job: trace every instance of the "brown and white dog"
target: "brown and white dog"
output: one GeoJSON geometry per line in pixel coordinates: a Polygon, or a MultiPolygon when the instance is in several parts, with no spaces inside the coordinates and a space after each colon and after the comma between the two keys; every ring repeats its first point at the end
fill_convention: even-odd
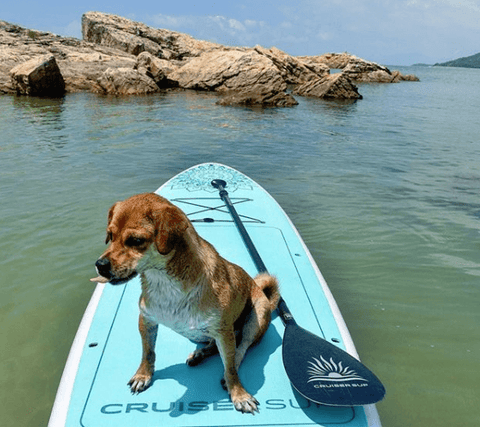
{"type": "Polygon", "coordinates": [[[109,211],[106,242],[111,244],[96,262],[96,267],[100,277],[91,280],[114,283],[121,283],[137,274],[141,275],[142,291],[140,300],[139,330],[142,338],[143,354],[139,368],[128,383],[133,393],[143,392],[150,384],[154,370],[156,337],[159,322],[195,342],[207,342],[206,346],[197,350],[188,357],[187,364],[192,366],[199,363],[206,357],[219,351],[224,367],[225,384],[236,409],[242,412],[253,413],[257,410],[258,401],[244,389],[239,379],[238,369],[248,348],[260,340],[268,328],[272,312],[276,307],[279,297],[277,280],[268,274],[260,274],[253,279],[240,267],[222,258],[212,245],[199,236],[184,212],[164,198],[153,193],[134,195],[124,201],[115,203],[109,211]]]}

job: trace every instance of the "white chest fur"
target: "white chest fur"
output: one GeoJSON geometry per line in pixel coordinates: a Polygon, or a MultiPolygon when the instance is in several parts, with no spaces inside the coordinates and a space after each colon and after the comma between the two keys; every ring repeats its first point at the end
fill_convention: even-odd
{"type": "Polygon", "coordinates": [[[212,313],[206,313],[198,311],[199,291],[201,290],[195,289],[189,292],[184,292],[180,283],[175,279],[169,276],[164,269],[147,269],[143,273],[148,284],[146,288],[148,304],[147,306],[140,304],[140,309],[143,315],[155,323],[160,323],[168,327],[187,338],[196,342],[206,342],[212,338],[210,331],[214,328],[218,322],[218,316],[212,313]]]}

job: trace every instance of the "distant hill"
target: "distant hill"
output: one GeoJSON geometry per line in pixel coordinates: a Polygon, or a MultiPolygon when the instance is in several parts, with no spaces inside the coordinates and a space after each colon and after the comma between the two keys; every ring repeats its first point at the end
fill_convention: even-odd
{"type": "Polygon", "coordinates": [[[454,60],[442,63],[438,63],[433,66],[437,66],[457,67],[472,68],[480,68],[480,53],[471,56],[459,58],[459,59],[454,60]]]}

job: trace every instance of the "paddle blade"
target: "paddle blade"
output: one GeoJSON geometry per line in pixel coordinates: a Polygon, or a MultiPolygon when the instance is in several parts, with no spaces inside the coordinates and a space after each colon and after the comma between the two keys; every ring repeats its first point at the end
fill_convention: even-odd
{"type": "Polygon", "coordinates": [[[372,404],[381,400],[385,394],[385,388],[375,375],[359,361],[346,352],[323,339],[309,332],[295,324],[286,325],[283,342],[283,362],[288,376],[293,386],[302,396],[316,403],[335,406],[352,406],[372,404]]]}

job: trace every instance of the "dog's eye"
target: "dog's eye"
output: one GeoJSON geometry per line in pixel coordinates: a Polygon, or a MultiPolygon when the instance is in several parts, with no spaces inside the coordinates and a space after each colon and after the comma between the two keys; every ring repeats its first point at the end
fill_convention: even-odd
{"type": "Polygon", "coordinates": [[[138,247],[143,245],[146,241],[146,240],[147,239],[138,237],[130,236],[132,237],[128,237],[125,243],[127,246],[134,247],[138,247]]]}

